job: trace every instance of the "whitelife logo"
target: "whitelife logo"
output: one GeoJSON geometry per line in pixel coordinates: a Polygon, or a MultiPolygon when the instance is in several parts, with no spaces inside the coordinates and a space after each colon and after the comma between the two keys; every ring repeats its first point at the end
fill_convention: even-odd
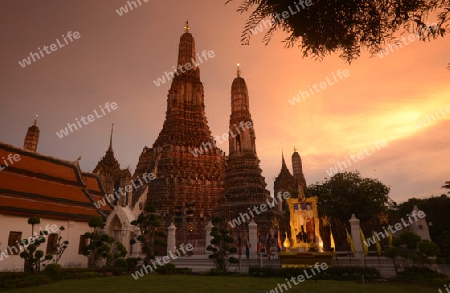
{"type": "MultiPolygon", "coordinates": [[[[138,8],[138,6],[135,1],[127,1],[127,5],[125,5],[116,10],[117,14],[120,16],[129,12],[128,9],[129,6],[130,10],[131,11],[135,8],[138,8]],[[134,8],[133,9],[132,3],[134,6],[134,8]]],[[[142,6],[141,0],[136,0],[139,4],[139,6],[142,6]]],[[[142,0],[145,3],[150,1],[148,0],[142,0]]]]}
{"type": "MultiPolygon", "coordinates": [[[[95,121],[96,118],[100,118],[106,115],[105,109],[100,105],[101,113],[102,111],[103,115],[98,114],[97,110],[93,110],[93,111],[95,115],[95,118],[93,114],[90,114],[86,117],[82,116],[79,121],[78,118],[75,118],[77,124],[73,123],[67,123],[68,126],[58,132],[56,132],[56,135],[61,139],[65,136],[69,136],[69,129],[71,133],[75,131],[73,130],[78,130],[78,128],[83,128],[81,123],[82,121],[84,125],[88,125],[91,122],[95,121]],[[78,123],[78,127],[77,126],[78,123]]],[[[113,102],[111,103],[106,101],[105,106],[105,107],[110,114],[111,110],[116,110],[118,107],[117,103],[113,102]]]]}
{"type": "Polygon", "coordinates": [[[328,267],[327,263],[323,262],[322,263],[316,262],[314,266],[309,269],[310,274],[308,274],[308,270],[303,270],[304,274],[300,274],[297,276],[292,276],[290,280],[286,278],[287,283],[278,283],[276,287],[268,292],[266,290],[266,293],[282,293],[283,291],[287,291],[292,288],[291,281],[295,286],[307,280],[328,269],[328,267]]]}
{"type": "MultiPolygon", "coordinates": [[[[240,225],[245,222],[250,220],[255,217],[255,216],[252,211],[252,210],[258,215],[279,204],[280,204],[275,197],[272,201],[271,203],[268,198],[267,201],[266,199],[267,205],[264,203],[260,205],[254,205],[253,208],[248,208],[250,215],[247,213],[240,213],[238,217],[228,222],[228,226],[229,225],[233,228],[240,225]],[[260,211],[258,209],[259,207],[260,211]]],[[[291,196],[289,192],[284,192],[282,196],[285,200],[289,198],[291,196]]],[[[279,195],[279,199],[281,200],[281,191],[277,194],[279,195]]]]}
{"type": "Polygon", "coordinates": [[[415,125],[418,130],[427,126],[433,122],[435,122],[439,120],[444,119],[444,115],[445,117],[449,112],[450,114],[450,105],[447,105],[445,108],[441,107],[439,109],[439,113],[437,109],[435,109],[434,113],[430,115],[431,114],[427,114],[426,117],[427,118],[424,118],[415,122],[415,125]]]}
{"type": "Polygon", "coordinates": [[[401,39],[397,39],[394,44],[388,44],[388,47],[379,51],[377,54],[379,58],[382,58],[389,55],[391,53],[397,52],[400,48],[404,48],[403,47],[402,43],[406,46],[413,42],[417,40],[424,40],[426,37],[426,35],[432,34],[436,32],[437,28],[437,23],[432,23],[434,24],[428,25],[428,24],[413,33],[409,34],[407,38],[406,39],[403,35],[401,39]]]}
{"type": "Polygon", "coordinates": [[[48,223],[43,231],[41,227],[38,235],[36,231],[34,231],[32,237],[31,235],[28,239],[24,239],[20,242],[16,240],[16,245],[12,246],[8,246],[6,250],[4,252],[0,250],[0,261],[9,257],[10,256],[21,253],[25,249],[31,244],[34,244],[37,240],[44,239],[50,234],[55,233],[56,233],[60,230],[56,224],[51,225],[51,227],[48,223]]]}
{"type": "MultiPolygon", "coordinates": [[[[364,159],[366,156],[370,156],[378,150],[378,151],[387,146],[388,145],[386,141],[382,140],[381,142],[377,140],[372,144],[370,145],[371,153],[367,148],[367,147],[364,148],[364,152],[359,152],[356,156],[352,154],[350,156],[351,160],[355,163],[359,161],[364,159]],[[358,159],[355,158],[357,157],[358,159]]],[[[344,171],[344,170],[352,165],[352,163],[348,157],[347,155],[346,158],[346,162],[344,161],[337,161],[337,164],[325,171],[327,175],[331,177],[335,174],[339,173],[339,171],[344,171]]]]}
{"type": "MultiPolygon", "coordinates": [[[[413,217],[415,221],[418,221],[418,217],[421,219],[425,217],[426,216],[424,212],[422,211],[416,212],[414,209],[410,216],[409,214],[408,220],[408,224],[403,218],[401,218],[401,222],[397,223],[393,226],[392,225],[388,225],[388,230],[393,234],[413,224],[413,219],[412,221],[411,216],[413,217]],[[391,229],[395,227],[395,230],[391,229]]],[[[375,232],[373,236],[363,241],[366,246],[370,246],[377,243],[376,239],[375,241],[375,235],[378,241],[380,241],[385,238],[389,236],[389,232],[387,231],[385,227],[383,227],[385,231],[381,232],[375,232]]]]}
{"type": "Polygon", "coordinates": [[[342,80],[346,77],[350,76],[350,74],[349,70],[345,69],[345,70],[340,69],[336,72],[336,76],[332,71],[332,78],[334,81],[333,83],[328,76],[324,79],[327,81],[323,81],[318,84],[313,84],[313,86],[309,85],[308,87],[309,91],[299,91],[298,95],[290,99],[288,99],[288,102],[293,106],[298,103],[299,103],[303,100],[310,97],[310,92],[312,96],[313,95],[342,80]]]}
{"type": "MultiPolygon", "coordinates": [[[[236,124],[234,124],[237,134],[233,133],[233,132],[230,128],[228,133],[224,133],[222,136],[216,135],[215,139],[211,136],[212,139],[211,142],[203,142],[201,146],[198,148],[194,148],[191,152],[195,158],[202,154],[208,152],[208,150],[213,150],[213,148],[212,143],[216,148],[217,146],[217,142],[222,143],[221,138],[225,141],[227,141],[230,137],[233,138],[238,135],[242,133],[241,132],[236,124]]],[[[251,121],[241,121],[239,125],[240,129],[244,132],[248,129],[252,128],[253,126],[251,121]],[[245,124],[245,129],[244,127],[245,124]]]]}
{"type": "Polygon", "coordinates": [[[190,70],[193,69],[193,64],[196,68],[197,67],[204,62],[215,57],[215,52],[212,50],[208,51],[204,50],[201,55],[197,54],[197,59],[198,59],[200,63],[196,63],[195,57],[191,59],[192,63],[189,62],[183,65],[178,65],[178,67],[173,66],[174,70],[169,72],[165,71],[165,75],[161,77],[157,78],[157,80],[153,80],[154,84],[158,87],[162,84],[166,84],[164,83],[171,81],[174,77],[179,75],[179,71],[181,71],[181,73],[185,73],[190,70]],[[202,56],[203,58],[200,57],[202,56]],[[167,76],[167,81],[166,79],[167,76]]]}
{"type": "MultiPolygon", "coordinates": [[[[159,266],[163,266],[171,261],[176,259],[182,255],[180,253],[177,248],[175,251],[176,256],[170,251],[169,250],[168,255],[161,258],[159,257],[155,257],[157,258],[151,260],[153,267],[150,264],[146,265],[142,265],[140,270],[136,270],[135,272],[130,275],[136,280],[141,277],[157,269],[157,265],[159,266]],[[155,264],[155,260],[156,262],[158,264],[155,264]]],[[[185,243],[181,244],[179,249],[182,251],[183,255],[186,255],[188,251],[189,252],[193,250],[193,244],[189,243],[185,245],[185,243]]]]}
{"type": "Polygon", "coordinates": [[[144,183],[138,176],[136,179],[132,180],[132,184],[127,184],[124,188],[120,187],[119,188],[115,190],[113,194],[105,194],[104,198],[100,200],[96,201],[98,202],[93,205],[98,209],[106,205],[106,200],[111,204],[118,200],[120,196],[118,193],[119,193],[123,196],[124,196],[128,195],[126,194],[133,191],[133,188],[137,189],[148,183],[153,180],[157,178],[156,177],[154,173],[145,173],[142,175],[142,179],[146,182],[144,183]],[[124,193],[124,191],[126,192],[128,193],[124,193]]]}
{"type": "Polygon", "coordinates": [[[54,52],[59,48],[61,48],[69,44],[69,43],[66,38],[67,37],[70,41],[71,44],[74,40],[81,38],[80,33],[76,31],[72,33],[72,31],[70,31],[65,35],[67,36],[62,35],[65,44],[61,43],[59,39],[56,39],[56,43],[59,45],[53,44],[49,45],[51,46],[43,46],[42,50],[38,46],[39,53],[36,53],[30,52],[30,56],[23,60],[18,62],[21,67],[23,68],[27,66],[27,65],[31,65],[31,61],[32,59],[34,63],[35,62],[46,56],[45,54],[41,51],[44,50],[47,55],[49,55],[53,52],[54,52]]]}
{"type": "Polygon", "coordinates": [[[295,8],[288,6],[288,10],[284,11],[281,13],[276,13],[272,20],[262,20],[262,24],[260,24],[254,28],[250,29],[253,35],[256,35],[264,30],[281,23],[283,19],[284,20],[298,13],[303,9],[304,10],[313,5],[312,0],[308,0],[304,1],[303,0],[299,0],[298,2],[299,3],[295,2],[294,3],[295,8]]]}
{"type": "Polygon", "coordinates": [[[3,156],[2,159],[4,163],[5,164],[3,164],[0,163],[0,171],[2,171],[6,168],[21,160],[21,158],[19,154],[14,154],[14,156],[11,152],[10,155],[9,153],[6,160],[3,156]],[[8,165],[7,159],[10,162],[8,165]],[[5,166],[3,168],[1,165],[5,166]]]}

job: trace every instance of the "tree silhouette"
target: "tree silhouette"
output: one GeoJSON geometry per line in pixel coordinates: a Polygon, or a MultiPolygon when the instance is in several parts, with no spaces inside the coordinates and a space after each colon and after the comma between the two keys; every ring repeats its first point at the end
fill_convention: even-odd
{"type": "Polygon", "coordinates": [[[26,238],[19,243],[24,247],[24,251],[20,253],[20,257],[24,259],[24,273],[32,273],[39,272],[41,264],[43,261],[52,259],[53,255],[46,255],[42,250],[38,250],[39,246],[45,242],[45,237],[42,235],[46,235],[49,233],[46,231],[41,231],[39,235],[35,234],[34,229],[34,225],[40,224],[40,218],[36,217],[32,217],[28,219],[28,224],[32,225],[32,236],[29,242],[26,238]]]}
{"type": "Polygon", "coordinates": [[[160,255],[163,251],[162,248],[166,248],[167,244],[165,240],[166,238],[166,234],[163,230],[161,218],[157,212],[155,207],[151,205],[147,205],[144,211],[139,215],[137,219],[131,222],[131,224],[137,226],[140,231],[140,235],[136,235],[135,237],[130,240],[130,244],[132,245],[138,242],[142,243],[142,251],[146,256],[144,260],[144,264],[147,265],[151,259],[154,259],[156,255],[160,255]]]}
{"type": "Polygon", "coordinates": [[[57,265],[58,263],[66,249],[68,248],[69,242],[68,240],[64,240],[63,242],[63,239],[61,235],[62,231],[66,230],[65,229],[62,225],[59,229],[58,237],[57,238],[57,242],[54,248],[55,252],[55,256],[56,256],[54,261],[57,265]]]}
{"type": "MultiPolygon", "coordinates": [[[[394,41],[394,34],[400,32],[416,32],[421,40],[430,40],[444,35],[450,18],[450,0],[410,0],[406,1],[390,0],[333,0],[301,0],[296,2],[289,0],[243,0],[237,11],[242,14],[253,9],[246,23],[241,36],[241,44],[247,44],[257,28],[267,27],[267,21],[271,21],[262,41],[267,45],[275,31],[281,30],[287,33],[288,37],[284,40],[286,47],[291,47],[297,44],[302,50],[304,57],[311,56],[321,59],[328,54],[340,52],[340,57],[344,59],[349,63],[360,56],[361,49],[368,49],[371,55],[375,54],[381,50],[381,45],[394,41]],[[431,25],[426,23],[431,12],[438,15],[437,23],[431,25]]],[[[227,0],[227,4],[234,0],[227,0]]]]}
{"type": "Polygon", "coordinates": [[[390,189],[381,182],[375,179],[361,177],[359,172],[351,172],[337,173],[332,177],[320,183],[318,182],[307,187],[307,196],[318,196],[318,209],[320,216],[327,215],[346,223],[350,219],[352,214],[355,214],[363,223],[381,212],[386,211],[390,202],[389,193],[390,189]]]}
{"type": "Polygon", "coordinates": [[[225,272],[230,264],[234,263],[238,263],[238,259],[234,257],[230,256],[230,254],[237,253],[237,248],[231,245],[234,241],[233,237],[229,235],[229,231],[223,221],[222,217],[215,217],[212,221],[214,226],[211,230],[210,234],[213,238],[210,245],[208,245],[207,250],[213,253],[208,257],[213,260],[216,269],[222,272],[225,272]]]}
{"type": "Polygon", "coordinates": [[[439,244],[445,239],[444,235],[445,231],[450,231],[450,221],[441,220],[447,218],[450,212],[450,198],[445,194],[440,196],[434,196],[427,198],[411,198],[407,201],[403,203],[399,204],[397,213],[399,217],[404,217],[411,212],[414,206],[416,206],[426,214],[426,219],[428,223],[432,223],[432,227],[429,227],[429,231],[431,239],[439,244]]]}
{"type": "MultiPolygon", "coordinates": [[[[448,194],[450,194],[450,181],[446,181],[445,183],[441,188],[449,189],[448,194]]],[[[450,64],[449,62],[449,67],[448,67],[450,70],[450,64]]]]}
{"type": "Polygon", "coordinates": [[[111,265],[116,258],[125,256],[127,252],[122,244],[109,235],[102,233],[100,229],[104,226],[103,220],[99,217],[91,217],[89,220],[88,225],[93,228],[94,228],[94,232],[86,232],[84,235],[85,239],[89,239],[89,243],[85,246],[81,248],[83,255],[87,256],[89,260],[87,265],[91,268],[95,268],[100,259],[106,259],[107,265],[111,265]],[[111,247],[115,244],[116,251],[111,247]]]}

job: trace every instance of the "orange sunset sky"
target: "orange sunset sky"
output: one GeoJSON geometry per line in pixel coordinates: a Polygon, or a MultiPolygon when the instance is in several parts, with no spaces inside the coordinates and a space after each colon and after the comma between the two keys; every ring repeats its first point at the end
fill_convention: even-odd
{"type": "MultiPolygon", "coordinates": [[[[39,114],[38,125],[40,129],[39,153],[74,161],[82,151],[81,169],[91,171],[107,150],[111,126],[114,122],[113,150],[122,168],[129,167],[133,173],[143,147],[152,145],[161,130],[165,116],[167,95],[170,83],[157,86],[152,82],[176,65],[179,39],[183,32],[184,23],[188,19],[198,52],[214,50],[215,56],[199,66],[204,86],[206,113],[213,136],[227,132],[230,112],[230,93],[232,81],[236,75],[236,63],[241,63],[242,77],[246,80],[250,96],[250,109],[255,126],[257,150],[269,190],[273,193],[273,179],[281,169],[281,143],[289,166],[294,144],[302,158],[307,185],[328,177],[326,170],[349,157],[370,148],[376,141],[386,141],[387,145],[348,167],[348,171],[359,170],[364,176],[377,178],[391,188],[390,197],[399,203],[411,197],[424,197],[446,193],[440,187],[450,179],[448,158],[450,150],[450,70],[445,69],[450,60],[450,37],[430,42],[415,41],[382,58],[369,56],[368,51],[363,51],[361,57],[350,65],[334,54],[321,61],[303,57],[299,49],[285,49],[281,41],[285,36],[280,30],[266,48],[262,42],[263,33],[253,36],[248,46],[240,45],[241,33],[248,16],[235,12],[240,0],[224,6],[225,1],[148,1],[121,16],[115,11],[128,3],[124,0],[54,0],[42,1],[2,0],[0,4],[0,99],[0,141],[22,147],[27,128],[33,123],[35,113],[39,114]],[[55,133],[82,116],[87,116],[107,102],[117,102],[117,109],[60,139],[55,133]],[[70,31],[78,31],[81,37],[23,68],[19,65],[20,61],[44,46],[49,46],[70,31]],[[348,70],[349,75],[294,105],[287,102],[301,91],[332,78],[338,71],[348,70]],[[436,116],[421,127],[416,126],[428,115],[436,116]]],[[[228,153],[228,142],[218,146],[228,153]]]]}

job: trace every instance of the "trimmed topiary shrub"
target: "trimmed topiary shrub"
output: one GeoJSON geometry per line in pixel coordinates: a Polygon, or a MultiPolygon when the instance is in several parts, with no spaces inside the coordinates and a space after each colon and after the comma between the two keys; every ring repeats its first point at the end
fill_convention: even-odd
{"type": "Polygon", "coordinates": [[[44,273],[53,277],[60,277],[61,275],[62,269],[61,265],[55,263],[51,263],[51,264],[46,265],[44,269],[44,273]]]}
{"type": "Polygon", "coordinates": [[[125,270],[127,269],[127,261],[123,258],[119,258],[114,262],[114,266],[112,267],[125,270]]]}
{"type": "Polygon", "coordinates": [[[138,265],[141,260],[141,258],[127,258],[126,261],[128,270],[129,269],[133,269],[137,268],[138,265]]]}

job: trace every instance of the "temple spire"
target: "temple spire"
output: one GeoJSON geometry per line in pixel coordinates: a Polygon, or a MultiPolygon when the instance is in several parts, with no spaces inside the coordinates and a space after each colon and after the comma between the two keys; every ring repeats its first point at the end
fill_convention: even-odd
{"type": "Polygon", "coordinates": [[[303,171],[302,165],[302,161],[300,156],[296,149],[294,149],[294,153],[292,155],[292,162],[294,179],[296,180],[297,184],[297,185],[302,186],[305,190],[306,186],[306,182],[305,177],[303,171]]]}
{"type": "Polygon", "coordinates": [[[39,135],[40,131],[38,127],[37,126],[37,119],[38,115],[36,113],[33,125],[29,127],[24,141],[24,149],[34,152],[36,152],[39,139],[39,135]]]}
{"type": "Polygon", "coordinates": [[[287,166],[285,162],[284,153],[282,149],[282,169],[287,169],[287,166]]]}
{"type": "Polygon", "coordinates": [[[109,149],[112,149],[112,141],[113,133],[114,123],[112,123],[111,131],[110,138],[110,142],[109,149]]]}
{"type": "Polygon", "coordinates": [[[237,133],[236,126],[246,122],[253,124],[249,108],[249,96],[247,86],[244,78],[240,77],[240,71],[238,66],[237,75],[239,75],[233,79],[231,90],[231,111],[229,129],[236,132],[237,136],[229,139],[229,154],[244,152],[253,152],[256,156],[255,137],[255,133],[253,127],[249,127],[250,129],[237,133]]]}
{"type": "Polygon", "coordinates": [[[195,74],[198,65],[200,65],[196,61],[196,57],[195,42],[193,37],[190,32],[190,27],[187,21],[184,28],[184,32],[180,38],[178,58],[178,64],[176,69],[177,75],[188,73],[195,74]],[[185,68],[187,64],[190,68],[185,68]]]}
{"type": "MultiPolygon", "coordinates": [[[[248,212],[254,204],[259,205],[262,203],[272,201],[270,193],[266,188],[267,185],[265,179],[262,175],[262,171],[256,149],[256,136],[254,127],[249,108],[249,96],[247,86],[244,78],[240,76],[241,72],[238,63],[237,74],[232,83],[231,90],[231,112],[229,124],[229,147],[228,162],[225,174],[225,188],[222,202],[218,213],[228,221],[237,218],[244,213],[248,212]],[[240,127],[239,125],[247,125],[240,127]]],[[[271,211],[260,215],[255,215],[258,228],[262,235],[268,234],[273,224],[272,220],[279,218],[274,208],[271,211]]],[[[234,233],[244,232],[245,224],[240,227],[235,227],[234,233]]]]}
{"type": "Polygon", "coordinates": [[[249,96],[247,86],[244,78],[239,75],[241,75],[240,64],[238,64],[237,72],[237,77],[233,79],[232,86],[231,94],[232,96],[231,100],[232,108],[232,115],[240,116],[244,115],[246,117],[239,117],[241,118],[250,119],[249,104],[249,96]]]}

